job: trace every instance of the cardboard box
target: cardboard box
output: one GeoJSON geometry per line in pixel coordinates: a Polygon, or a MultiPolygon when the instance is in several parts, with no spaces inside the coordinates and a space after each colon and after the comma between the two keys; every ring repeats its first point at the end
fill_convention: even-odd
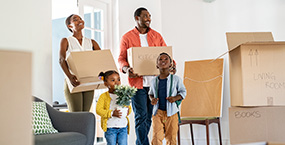
{"type": "Polygon", "coordinates": [[[229,122],[230,136],[230,140],[231,144],[236,144],[256,142],[272,142],[285,143],[284,133],[285,131],[285,127],[283,124],[285,121],[285,106],[280,106],[270,107],[267,106],[263,107],[229,107],[229,122]]]}
{"type": "Polygon", "coordinates": [[[0,137],[1,135],[0,144],[3,145],[17,145],[15,144],[32,145],[33,143],[33,135],[31,126],[32,120],[32,55],[30,52],[10,51],[0,50],[0,68],[1,66],[0,75],[0,80],[1,84],[0,91],[0,99],[1,97],[0,106],[1,121],[0,126],[0,137]]]}
{"type": "Polygon", "coordinates": [[[279,105],[285,105],[285,67],[285,42],[274,42],[271,32],[259,32],[257,33],[227,33],[227,39],[229,50],[230,79],[231,102],[231,106],[256,106],[279,105]]]}
{"type": "Polygon", "coordinates": [[[75,87],[70,83],[69,79],[66,79],[68,84],[69,89],[71,93],[81,92],[86,91],[105,88],[103,81],[98,78],[98,76],[100,72],[104,72],[109,70],[113,70],[117,71],[117,68],[110,50],[102,50],[98,51],[87,51],[75,52],[71,52],[67,59],[68,64],[71,71],[77,77],[80,82],[79,86],[75,87]]]}
{"type": "Polygon", "coordinates": [[[181,118],[196,117],[221,117],[222,113],[222,108],[223,86],[224,63],[223,59],[218,59],[214,61],[212,60],[207,60],[191,61],[185,62],[184,77],[184,84],[187,90],[187,94],[186,98],[182,101],[181,110],[181,118]]]}
{"type": "Polygon", "coordinates": [[[157,59],[160,53],[164,52],[168,54],[173,58],[172,55],[172,47],[170,46],[166,46],[168,47],[134,47],[130,48],[127,50],[128,56],[128,60],[130,67],[132,67],[135,73],[139,74],[140,75],[158,75],[159,73],[159,71],[156,66],[157,59]]]}

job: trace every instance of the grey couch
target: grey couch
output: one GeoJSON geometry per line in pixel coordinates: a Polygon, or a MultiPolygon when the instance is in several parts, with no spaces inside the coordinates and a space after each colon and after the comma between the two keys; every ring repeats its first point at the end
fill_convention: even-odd
{"type": "MultiPolygon", "coordinates": [[[[60,132],[59,133],[53,134],[35,135],[34,137],[35,141],[35,145],[93,145],[94,143],[95,131],[95,117],[93,113],[87,112],[61,112],[52,108],[51,106],[46,103],[47,110],[51,119],[53,125],[55,129],[56,129],[60,132]]],[[[36,97],[34,97],[34,101],[39,102],[44,102],[44,101],[36,97]]]]}

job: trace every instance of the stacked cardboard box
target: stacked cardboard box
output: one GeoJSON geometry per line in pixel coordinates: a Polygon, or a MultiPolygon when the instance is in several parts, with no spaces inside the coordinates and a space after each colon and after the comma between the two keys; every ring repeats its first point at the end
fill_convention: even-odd
{"type": "Polygon", "coordinates": [[[230,79],[231,101],[231,107],[229,109],[230,137],[231,144],[235,144],[266,141],[264,142],[285,142],[285,139],[282,134],[285,130],[285,128],[282,124],[285,120],[285,74],[285,42],[275,42],[271,33],[269,32],[259,32],[257,33],[227,33],[227,39],[229,50],[230,79]]]}

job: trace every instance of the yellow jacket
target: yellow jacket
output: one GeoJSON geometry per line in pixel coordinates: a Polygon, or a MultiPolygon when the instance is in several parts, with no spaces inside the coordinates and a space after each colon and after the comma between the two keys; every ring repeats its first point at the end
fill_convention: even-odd
{"type": "MultiPolygon", "coordinates": [[[[111,112],[114,110],[110,110],[110,106],[111,98],[108,91],[100,95],[99,99],[96,106],[96,113],[101,116],[101,127],[105,133],[107,130],[107,121],[111,116],[111,112]]],[[[127,116],[128,124],[128,133],[129,135],[130,126],[129,119],[127,116]]],[[[131,108],[132,107],[128,106],[129,109],[128,116],[131,112],[131,108]]]]}

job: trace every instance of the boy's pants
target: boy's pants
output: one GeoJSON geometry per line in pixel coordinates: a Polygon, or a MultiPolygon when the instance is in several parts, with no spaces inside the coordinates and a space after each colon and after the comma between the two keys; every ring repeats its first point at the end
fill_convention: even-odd
{"type": "Polygon", "coordinates": [[[162,141],[164,138],[165,137],[167,145],[176,145],[177,143],[176,136],[177,138],[178,126],[178,117],[177,113],[169,117],[167,117],[167,112],[158,109],[156,115],[152,117],[153,119],[153,134],[152,145],[162,145],[162,141]]]}

